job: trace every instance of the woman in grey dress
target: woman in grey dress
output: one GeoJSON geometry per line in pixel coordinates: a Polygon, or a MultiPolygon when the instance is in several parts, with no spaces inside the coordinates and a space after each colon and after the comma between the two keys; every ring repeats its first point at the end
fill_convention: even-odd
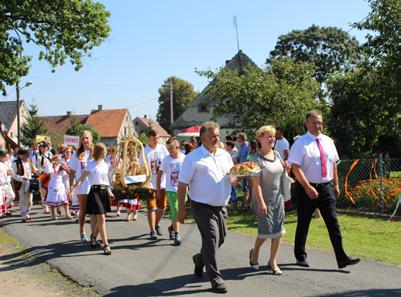
{"type": "Polygon", "coordinates": [[[252,267],[259,270],[258,260],[259,250],[263,243],[269,238],[271,239],[271,246],[270,257],[268,263],[268,269],[271,269],[275,275],[281,275],[282,273],[277,263],[277,259],[281,238],[285,234],[284,221],[284,199],[281,186],[281,177],[284,171],[283,164],[277,152],[273,150],[275,142],[275,129],[271,126],[263,126],[257,130],[256,137],[260,144],[260,148],[253,156],[253,161],[257,163],[261,168],[260,175],[252,177],[252,186],[254,190],[253,200],[256,205],[255,209],[258,223],[258,234],[255,243],[254,248],[250,250],[249,260],[252,267]]]}

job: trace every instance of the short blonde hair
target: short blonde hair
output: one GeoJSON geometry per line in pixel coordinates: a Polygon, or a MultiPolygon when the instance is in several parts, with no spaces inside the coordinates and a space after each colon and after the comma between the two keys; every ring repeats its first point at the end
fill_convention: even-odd
{"type": "Polygon", "coordinates": [[[100,157],[101,157],[101,153],[105,153],[107,152],[107,148],[103,143],[99,143],[94,146],[93,157],[94,160],[99,161],[100,157]]]}
{"type": "Polygon", "coordinates": [[[276,131],[276,129],[271,125],[267,125],[259,128],[256,132],[256,137],[257,139],[265,134],[275,135],[276,131]]]}

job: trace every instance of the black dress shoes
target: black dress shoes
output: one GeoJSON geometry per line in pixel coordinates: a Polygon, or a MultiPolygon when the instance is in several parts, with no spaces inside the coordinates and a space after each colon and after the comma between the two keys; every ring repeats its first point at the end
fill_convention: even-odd
{"type": "Polygon", "coordinates": [[[199,278],[202,278],[203,276],[203,272],[204,264],[199,262],[199,254],[197,254],[192,257],[192,258],[195,265],[194,271],[194,275],[199,278]]]}
{"type": "Polygon", "coordinates": [[[348,258],[348,259],[344,261],[338,262],[338,268],[340,269],[345,268],[345,267],[350,265],[354,265],[360,262],[360,259],[358,258],[348,258]]]}
{"type": "Polygon", "coordinates": [[[227,293],[227,291],[226,287],[224,283],[218,283],[220,284],[215,283],[213,284],[212,285],[212,292],[217,293],[224,294],[222,293],[227,293]]]}
{"type": "Polygon", "coordinates": [[[303,267],[310,267],[308,262],[305,260],[297,260],[296,265],[303,267]]]}

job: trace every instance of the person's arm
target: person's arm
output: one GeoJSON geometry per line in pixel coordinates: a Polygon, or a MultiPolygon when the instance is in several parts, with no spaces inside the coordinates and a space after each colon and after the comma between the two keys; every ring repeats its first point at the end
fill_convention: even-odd
{"type": "Polygon", "coordinates": [[[162,176],[164,172],[163,171],[159,169],[158,174],[157,172],[156,185],[156,199],[160,199],[161,197],[161,182],[162,176]]]}
{"type": "Polygon", "coordinates": [[[336,199],[339,197],[340,193],[339,185],[338,180],[338,173],[337,164],[335,161],[333,164],[333,178],[334,192],[336,199]]]}
{"type": "Polygon", "coordinates": [[[13,172],[12,178],[17,181],[20,182],[24,182],[30,179],[26,178],[28,177],[21,176],[17,174],[18,171],[17,166],[17,162],[13,162],[12,166],[13,172]]]}
{"type": "Polygon", "coordinates": [[[310,184],[299,165],[295,164],[292,164],[292,170],[298,182],[302,185],[305,190],[307,194],[310,199],[317,199],[318,195],[318,193],[316,189],[312,186],[310,184]]]}
{"type": "Polygon", "coordinates": [[[177,190],[178,204],[178,212],[177,219],[181,224],[185,223],[186,215],[185,203],[187,187],[189,185],[181,182],[179,182],[177,190]]]}
{"type": "Polygon", "coordinates": [[[267,214],[267,210],[268,210],[263,198],[261,189],[260,184],[260,176],[253,176],[252,178],[251,176],[252,189],[255,191],[256,199],[258,205],[258,209],[259,213],[263,216],[266,216],[267,214]]]}
{"type": "Polygon", "coordinates": [[[75,189],[79,187],[84,179],[90,175],[90,172],[85,170],[84,171],[80,178],[71,188],[69,195],[70,196],[72,197],[75,192],[75,189]]]}

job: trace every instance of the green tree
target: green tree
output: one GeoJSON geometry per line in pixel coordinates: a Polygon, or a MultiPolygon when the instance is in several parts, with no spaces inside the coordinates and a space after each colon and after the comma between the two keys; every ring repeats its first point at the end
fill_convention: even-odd
{"type": "Polygon", "coordinates": [[[171,122],[170,99],[170,81],[172,81],[173,93],[173,108],[174,120],[178,118],[182,114],[197,95],[197,92],[195,92],[192,84],[187,81],[174,76],[173,76],[166,79],[163,84],[159,89],[159,106],[157,114],[157,120],[159,123],[165,130],[170,131],[171,122]]]}
{"type": "Polygon", "coordinates": [[[87,130],[91,132],[93,137],[93,143],[95,143],[95,144],[100,141],[100,137],[97,131],[92,126],[80,124],[75,124],[75,125],[68,129],[65,132],[67,135],[80,136],[84,130],[87,130]]]}
{"type": "Polygon", "coordinates": [[[45,135],[47,131],[47,130],[44,126],[43,120],[41,119],[37,116],[38,110],[37,106],[35,104],[31,104],[28,110],[29,116],[26,123],[22,125],[21,126],[21,143],[26,146],[31,146],[35,141],[36,136],[39,135],[45,135]]]}
{"type": "Polygon", "coordinates": [[[108,37],[110,30],[108,23],[110,13],[106,11],[104,5],[90,0],[83,1],[79,0],[58,1],[50,0],[22,0],[18,1],[0,1],[0,90],[5,91],[5,84],[11,85],[17,82],[21,76],[27,75],[31,57],[24,54],[24,46],[28,43],[32,43],[40,47],[39,59],[47,61],[53,69],[64,64],[68,58],[77,71],[83,66],[82,57],[90,54],[93,47],[100,45],[103,40],[108,37]]]}
{"type": "Polygon", "coordinates": [[[356,64],[361,58],[361,50],[359,44],[355,38],[350,36],[347,32],[335,27],[321,27],[314,25],[304,30],[294,30],[287,34],[280,36],[274,49],[270,53],[267,63],[271,63],[272,60],[279,59],[291,59],[296,62],[305,62],[314,65],[315,77],[318,82],[322,83],[327,79],[329,75],[339,71],[343,71],[350,68],[352,64],[356,64]]]}
{"type": "Polygon", "coordinates": [[[241,76],[235,71],[229,70],[224,68],[217,72],[208,71],[199,73],[212,81],[207,90],[209,98],[213,98],[213,115],[215,119],[225,115],[230,116],[229,125],[252,135],[256,129],[263,125],[270,124],[284,127],[290,136],[303,133],[304,117],[308,109],[317,108],[324,109],[324,107],[316,97],[319,92],[319,85],[313,77],[313,66],[305,63],[295,63],[289,60],[275,60],[264,70],[252,68],[245,68],[241,76]]]}

